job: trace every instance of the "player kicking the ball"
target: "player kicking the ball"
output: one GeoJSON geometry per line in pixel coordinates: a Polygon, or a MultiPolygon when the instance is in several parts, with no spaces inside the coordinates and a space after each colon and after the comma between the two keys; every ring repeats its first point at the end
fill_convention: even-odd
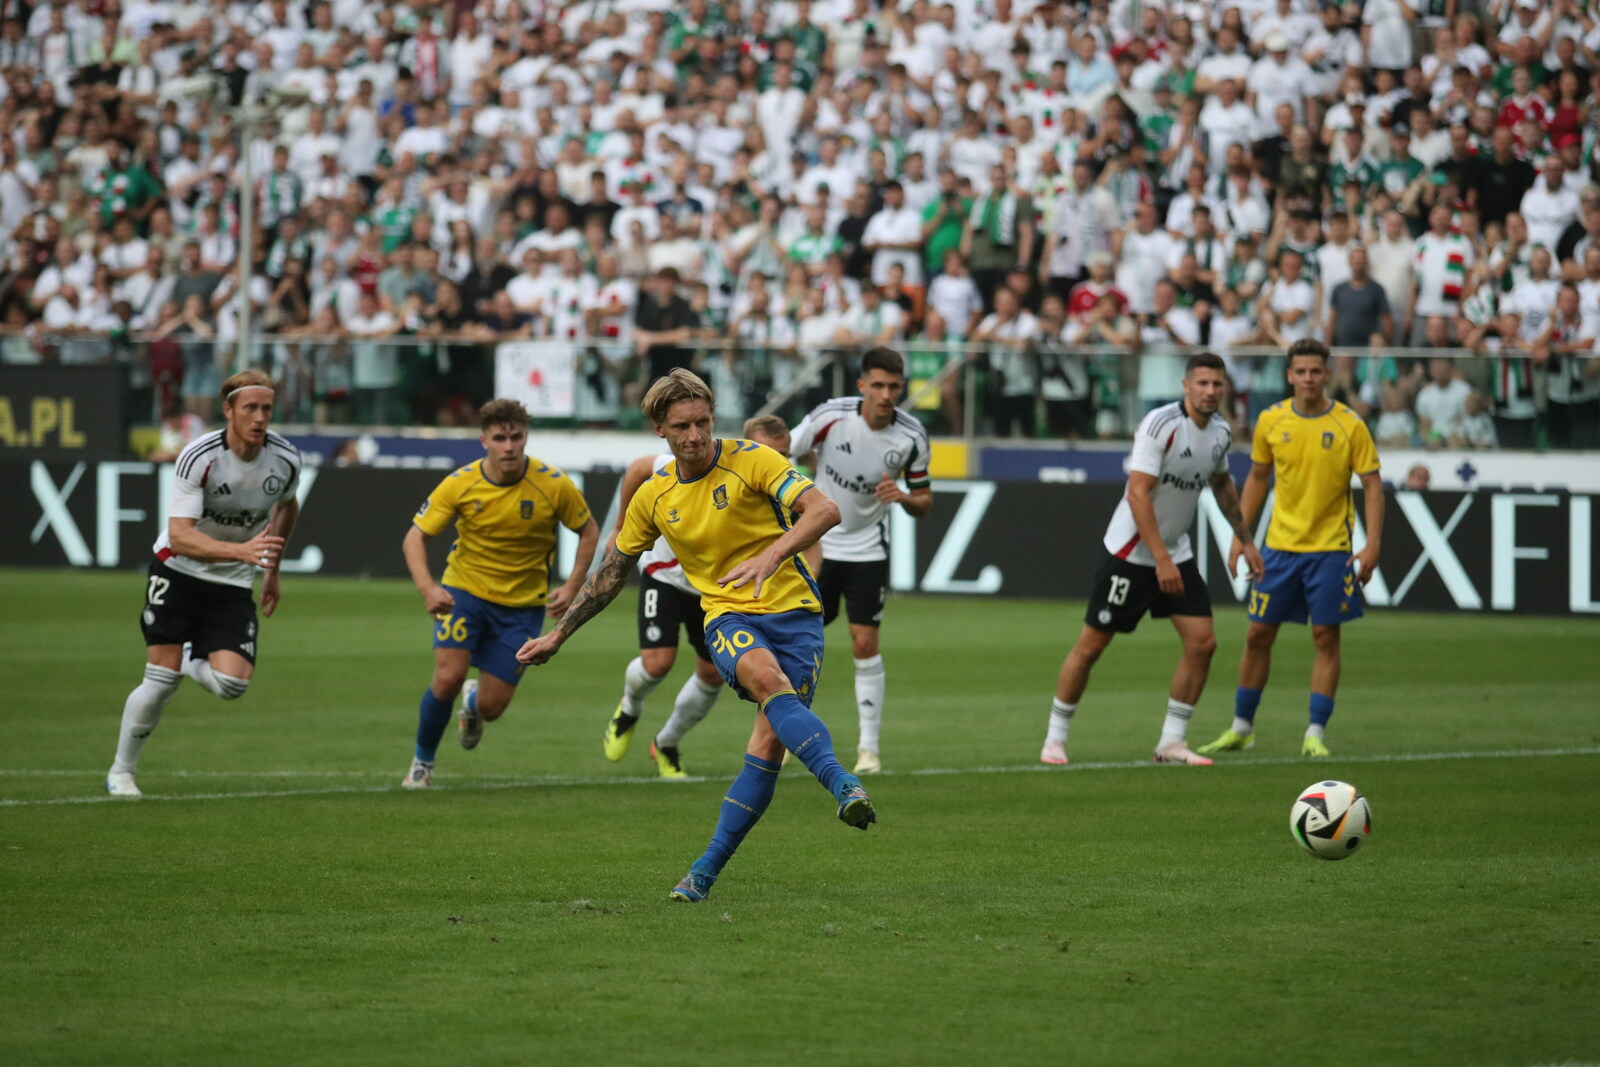
{"type": "Polygon", "coordinates": [[[562,471],[526,456],[528,412],[515,400],[498,399],[482,406],[480,413],[485,458],[457,470],[442,481],[418,511],[402,544],[406,563],[434,623],[435,665],[431,683],[422,695],[413,761],[401,785],[411,789],[429,788],[438,745],[449,723],[455,698],[464,692],[459,718],[461,747],[476,748],[486,723],[498,719],[508,707],[523,672],[515,653],[525,641],[539,634],[546,611],[558,618],[571,602],[594,556],[600,532],[581,493],[562,471]],[[548,567],[554,555],[558,524],[580,534],[570,579],[550,593],[548,567]],[[442,582],[434,581],[427,557],[426,540],[444,531],[454,520],[457,531],[442,582]],[[479,668],[478,680],[466,681],[469,666],[479,668]]]}
{"type": "Polygon", "coordinates": [[[809,708],[820,676],[823,648],[820,596],[802,552],[840,519],[838,508],[780,454],[753,441],[713,438],[714,395],[693,372],[678,367],[653,383],[640,405],[658,434],[666,440],[675,458],[635,492],[614,543],[556,627],[517,652],[520,662],[539,666],[554,657],[568,638],[617,596],[639,558],[663,535],[705,606],[707,643],[723,680],[759,708],[742,769],[727,791],[711,843],[669,895],[690,903],[705,900],[726,863],[766,809],[774,793],[785,747],[832,793],[840,820],[863,831],[877,819],[873,805],[858,779],[837,762],[828,728],[809,708]]]}
{"type": "Polygon", "coordinates": [[[1187,531],[1194,519],[1201,491],[1209,484],[1255,576],[1262,573],[1262,558],[1252,542],[1226,462],[1232,436],[1225,419],[1216,414],[1226,389],[1224,362],[1212,353],[1190,357],[1182,385],[1183,400],[1152,410],[1139,425],[1130,457],[1128,485],[1103,538],[1107,554],[1095,578],[1082,631],[1063,664],[1040,758],[1046,764],[1065,765],[1069,729],[1092,668],[1118,632],[1131,633],[1145,614],[1170,619],[1182,643],[1182,653],[1170,687],[1165,719],[1153,758],[1156,763],[1210,765],[1213,761],[1193,753],[1186,743],[1187,726],[1205,685],[1216,644],[1209,594],[1195,562],[1187,531]]]}
{"type": "MultiPolygon", "coordinates": [[[[664,536],[644,555],[637,616],[640,654],[629,663],[624,674],[624,692],[602,738],[605,758],[616,763],[626,755],[646,699],[671,671],[677,656],[680,626],[696,655],[695,668],[678,693],[670,718],[652,740],[651,756],[663,778],[686,778],[679,749],[680,740],[711,711],[724,685],[704,641],[704,615],[699,594],[688,581],[664,536]]],[[[607,551],[620,531],[629,505],[638,488],[674,460],[670,452],[634,460],[627,469],[619,491],[618,518],[607,551]]],[[[769,415],[751,418],[744,426],[745,438],[787,454],[790,440],[789,428],[779,416],[769,415]]]]}
{"type": "Polygon", "coordinates": [[[185,675],[225,701],[243,696],[253,675],[259,630],[251,591],[258,568],[262,572],[261,609],[270,618],[280,599],[278,563],[299,514],[296,495],[301,459],[293,444],[268,429],[276,398],[272,380],[262,371],[248,370],[229,377],[220,388],[225,427],[196,439],[176,457],[168,526],[154,545],[156,557],[149,566],[142,628],[148,648],[143,681],[126,699],[116,757],[106,779],[106,790],[116,797],[140,797],[135,777],[140,751],[185,675]]]}
{"type": "MultiPolygon", "coordinates": [[[[1323,734],[1332,714],[1341,667],[1341,625],[1363,616],[1361,589],[1371,578],[1378,562],[1385,503],[1376,448],[1365,423],[1353,410],[1327,396],[1329,348],[1312,338],[1290,345],[1287,376],[1294,396],[1263,411],[1257,421],[1251,456],[1253,465],[1242,491],[1242,506],[1247,522],[1253,523],[1264,503],[1271,475],[1276,474],[1276,496],[1266,538],[1265,573],[1257,576],[1249,597],[1246,646],[1241,660],[1233,726],[1200,752],[1211,754],[1246,749],[1254,743],[1253,721],[1270,672],[1272,648],[1282,622],[1310,623],[1315,648],[1309,699],[1309,724],[1302,742],[1302,755],[1320,759],[1330,756],[1323,734]],[[1350,485],[1353,473],[1363,486],[1367,545],[1353,554],[1354,503],[1350,485]]],[[[1230,551],[1230,568],[1234,567],[1242,548],[1237,537],[1230,551]]]]}
{"type": "Polygon", "coordinates": [[[921,423],[896,407],[905,385],[904,358],[892,349],[881,347],[868,350],[862,357],[858,396],[827,401],[810,412],[794,431],[791,454],[799,459],[814,453],[818,487],[837,504],[844,520],[821,539],[823,561],[819,578],[825,624],[838,617],[842,597],[851,637],[859,727],[857,774],[880,772],[880,732],[887,681],[878,638],[889,585],[888,545],[890,508],[897,504],[916,519],[927,515],[933,501],[928,472],[929,440],[921,423]]]}

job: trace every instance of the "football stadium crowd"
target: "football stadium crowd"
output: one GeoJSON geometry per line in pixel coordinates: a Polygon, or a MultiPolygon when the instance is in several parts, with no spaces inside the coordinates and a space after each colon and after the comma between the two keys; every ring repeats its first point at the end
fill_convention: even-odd
{"type": "Polygon", "coordinates": [[[1070,438],[1126,436],[1144,410],[1177,398],[1183,352],[1200,345],[1227,357],[1235,422],[1284,396],[1283,347],[1310,336],[1336,348],[1332,392],[1369,420],[1380,443],[1462,447],[1600,447],[1600,111],[1600,19],[1591,0],[1219,0],[901,0],[681,0],[457,0],[438,5],[349,0],[0,2],[0,324],[0,363],[126,361],[139,411],[212,416],[217,383],[234,364],[244,300],[257,340],[245,352],[277,380],[282,420],[461,425],[493,394],[496,344],[541,339],[576,351],[580,421],[609,421],[670,366],[696,365],[739,418],[789,386],[811,355],[888,343],[907,353],[917,412],[937,430],[1070,438]],[[255,232],[241,233],[241,192],[249,169],[255,232]],[[240,295],[243,247],[254,259],[240,295]]]}

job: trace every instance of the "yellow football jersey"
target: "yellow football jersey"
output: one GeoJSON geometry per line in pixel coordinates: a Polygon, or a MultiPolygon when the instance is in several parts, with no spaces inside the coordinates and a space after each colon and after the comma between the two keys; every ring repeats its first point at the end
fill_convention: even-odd
{"type": "Polygon", "coordinates": [[[707,623],[725,613],[773,614],[795,610],[820,611],[820,597],[813,577],[799,554],[784,563],[764,585],[758,601],[752,581],[735,590],[715,584],[734,567],[759,555],[791,526],[791,508],[814,483],[798,473],[779,452],[747,440],[716,440],[714,464],[702,475],[686,482],[678,477],[676,461],[668,462],[640,487],[631,501],[616,543],[619,552],[639,556],[664,535],[692,586],[700,592],[707,623]]]}
{"type": "Polygon", "coordinates": [[[580,491],[562,471],[530,457],[522,477],[509,485],[494,482],[484,470],[484,461],[473,462],[443,479],[414,517],[415,526],[434,537],[456,520],[456,534],[442,582],[504,607],[543,606],[548,593],[548,576],[556,545],[558,522],[576,532],[590,520],[590,510],[580,491]]]}
{"type": "Polygon", "coordinates": [[[1266,539],[1266,546],[1290,553],[1351,550],[1354,512],[1351,477],[1378,471],[1381,462],[1365,422],[1348,406],[1335,402],[1330,410],[1312,418],[1296,412],[1292,400],[1284,400],[1262,412],[1257,421],[1251,456],[1254,463],[1273,465],[1275,473],[1275,501],[1266,539]]]}

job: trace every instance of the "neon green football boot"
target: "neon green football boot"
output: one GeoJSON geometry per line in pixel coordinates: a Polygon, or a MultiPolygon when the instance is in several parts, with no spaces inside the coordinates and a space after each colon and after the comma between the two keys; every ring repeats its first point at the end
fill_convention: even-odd
{"type": "Polygon", "coordinates": [[[1333,755],[1322,739],[1308,736],[1303,740],[1302,749],[1302,756],[1313,758],[1328,758],[1333,755]]]}
{"type": "Polygon", "coordinates": [[[625,710],[623,704],[620,700],[603,736],[603,748],[605,757],[612,762],[619,762],[624,758],[631,744],[632,733],[638,721],[638,717],[628,714],[625,710]]]}
{"type": "Polygon", "coordinates": [[[1214,741],[1195,750],[1202,755],[1213,755],[1221,753],[1247,750],[1255,744],[1255,733],[1241,735],[1236,733],[1231,729],[1227,729],[1214,741]]]}

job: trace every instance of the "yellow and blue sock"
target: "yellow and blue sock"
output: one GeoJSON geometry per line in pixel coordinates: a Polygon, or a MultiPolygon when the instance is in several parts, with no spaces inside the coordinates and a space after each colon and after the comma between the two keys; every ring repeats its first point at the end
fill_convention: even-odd
{"type": "Polygon", "coordinates": [[[1333,696],[1312,692],[1309,698],[1309,725],[1306,732],[1307,737],[1323,738],[1326,726],[1330,719],[1334,709],[1334,700],[1333,696]]]}
{"type": "Polygon", "coordinates": [[[786,690],[769,697],[761,706],[774,731],[787,749],[792,752],[836,799],[842,801],[845,794],[861,784],[859,779],[845,770],[836,757],[828,728],[799,698],[793,690],[786,690]]]}
{"type": "Polygon", "coordinates": [[[698,874],[716,877],[763,814],[773,797],[781,765],[747,753],[743,769],[733,782],[723,800],[716,829],[704,855],[692,865],[691,870],[698,874]]]}
{"type": "Polygon", "coordinates": [[[1240,686],[1236,688],[1235,713],[1232,731],[1237,735],[1243,737],[1253,732],[1253,723],[1262,695],[1262,689],[1240,686]]]}
{"type": "Polygon", "coordinates": [[[451,703],[441,699],[434,694],[430,687],[424,691],[419,708],[419,723],[416,736],[415,758],[429,764],[434,762],[437,748],[451,718],[451,703]]]}

